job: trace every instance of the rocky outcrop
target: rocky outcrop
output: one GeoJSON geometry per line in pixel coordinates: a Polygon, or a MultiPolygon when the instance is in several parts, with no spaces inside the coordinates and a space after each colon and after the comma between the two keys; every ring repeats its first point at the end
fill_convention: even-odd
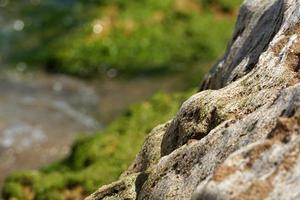
{"type": "Polygon", "coordinates": [[[197,200],[206,199],[300,199],[300,82],[299,78],[300,60],[300,0],[246,0],[241,8],[233,38],[223,58],[215,65],[207,76],[199,92],[193,96],[183,104],[176,117],[171,121],[154,129],[145,142],[144,146],[131,167],[121,176],[119,181],[102,188],[86,199],[90,200],[99,199],[192,199],[197,200]]]}

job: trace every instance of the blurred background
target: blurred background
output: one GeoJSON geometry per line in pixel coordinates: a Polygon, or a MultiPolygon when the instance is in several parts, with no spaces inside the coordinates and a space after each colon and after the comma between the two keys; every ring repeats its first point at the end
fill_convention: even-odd
{"type": "Polygon", "coordinates": [[[116,180],[132,161],[142,144],[145,137],[153,127],[172,118],[184,100],[197,90],[203,76],[224,52],[231,36],[241,0],[71,0],[0,0],[0,181],[1,199],[82,199],[102,185],[116,180]]]}

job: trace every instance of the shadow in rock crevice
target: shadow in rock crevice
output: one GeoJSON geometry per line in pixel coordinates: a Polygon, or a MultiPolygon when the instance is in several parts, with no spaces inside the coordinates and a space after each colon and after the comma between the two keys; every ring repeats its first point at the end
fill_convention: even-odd
{"type": "Polygon", "coordinates": [[[143,172],[139,174],[136,179],[135,184],[135,190],[137,198],[135,199],[138,199],[142,190],[142,188],[144,184],[147,180],[148,178],[148,174],[144,172],[143,172]]]}

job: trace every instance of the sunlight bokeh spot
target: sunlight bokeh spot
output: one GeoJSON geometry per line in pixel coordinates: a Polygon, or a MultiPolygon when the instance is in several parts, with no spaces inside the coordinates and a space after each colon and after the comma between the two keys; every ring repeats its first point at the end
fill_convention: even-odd
{"type": "Polygon", "coordinates": [[[97,34],[103,33],[102,32],[104,28],[101,22],[98,22],[94,24],[93,27],[93,31],[96,35],[97,34]]]}
{"type": "Polygon", "coordinates": [[[16,20],[13,25],[14,30],[18,31],[22,31],[23,30],[25,25],[23,21],[21,20],[16,20]]]}
{"type": "Polygon", "coordinates": [[[21,63],[18,63],[16,67],[17,71],[22,72],[24,72],[27,68],[27,64],[23,62],[19,62],[21,63]]]}

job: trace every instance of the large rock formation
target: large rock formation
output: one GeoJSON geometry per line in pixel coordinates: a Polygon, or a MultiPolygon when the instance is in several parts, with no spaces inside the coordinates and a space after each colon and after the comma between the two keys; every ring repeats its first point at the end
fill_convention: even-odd
{"type": "Polygon", "coordinates": [[[300,62],[300,0],[247,0],[241,7],[234,35],[225,55],[213,68],[206,78],[199,92],[184,103],[177,115],[172,121],[157,127],[150,133],[132,166],[121,176],[119,181],[101,188],[86,199],[176,199],[180,200],[193,199],[300,199],[300,78],[299,74],[300,62]]]}

